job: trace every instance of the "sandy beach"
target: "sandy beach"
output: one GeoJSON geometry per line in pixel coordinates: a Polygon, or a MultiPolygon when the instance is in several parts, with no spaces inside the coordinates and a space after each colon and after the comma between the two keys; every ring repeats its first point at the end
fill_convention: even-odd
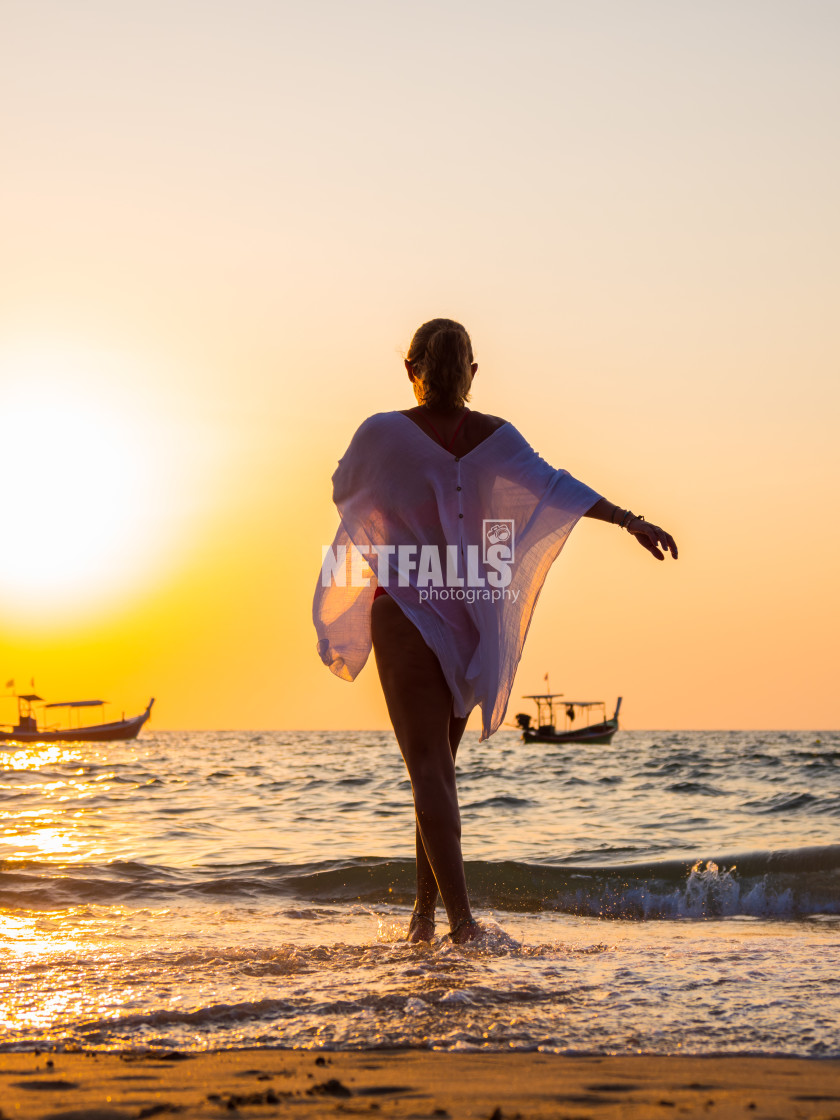
{"type": "Polygon", "coordinates": [[[184,1117],[231,1115],[317,1117],[350,1114],[402,1118],[479,1118],[501,1120],[668,1117],[759,1118],[840,1118],[840,1061],[778,1058],[578,1057],[536,1054],[459,1054],[410,1051],[316,1052],[260,1049],[201,1053],[87,1052],[65,1053],[27,1052],[0,1054],[0,1116],[5,1120],[123,1120],[178,1113],[184,1117]]]}

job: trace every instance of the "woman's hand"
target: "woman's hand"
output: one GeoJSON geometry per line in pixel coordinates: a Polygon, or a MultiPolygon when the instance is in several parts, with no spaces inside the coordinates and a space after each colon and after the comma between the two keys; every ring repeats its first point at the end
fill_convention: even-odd
{"type": "Polygon", "coordinates": [[[678,555],[677,547],[673,538],[661,528],[645,520],[639,515],[633,515],[629,509],[623,509],[604,498],[599,498],[586,513],[585,516],[609,522],[627,529],[638,540],[640,544],[658,560],[664,560],[664,552],[660,550],[669,551],[675,560],[678,555]]]}
{"type": "Polygon", "coordinates": [[[651,553],[658,560],[664,560],[664,552],[669,551],[675,560],[678,556],[676,542],[669,534],[659,527],[638,517],[627,525],[627,529],[647,551],[651,553]]]}

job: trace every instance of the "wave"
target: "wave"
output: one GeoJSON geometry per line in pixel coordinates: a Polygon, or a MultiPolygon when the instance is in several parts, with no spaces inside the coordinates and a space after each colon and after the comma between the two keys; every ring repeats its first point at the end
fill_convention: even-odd
{"type": "MultiPolygon", "coordinates": [[[[467,874],[472,898],[479,908],[518,912],[553,911],[615,919],[657,919],[753,916],[793,917],[840,914],[840,845],[612,865],[530,863],[519,861],[468,861],[467,874]]],[[[175,869],[133,861],[68,865],[43,861],[6,862],[0,870],[0,906],[14,910],[41,910],[88,904],[140,903],[155,899],[171,904],[179,898],[236,901],[283,897],[321,904],[382,903],[412,904],[414,885],[414,860],[363,857],[313,863],[281,864],[269,861],[175,869]]]]}
{"type": "Polygon", "coordinates": [[[77,1033],[93,1043],[105,1041],[116,1027],[123,1031],[142,1026],[159,1027],[178,1025],[196,1026],[215,1025],[226,1025],[258,1019],[268,1020],[293,1013],[298,1009],[293,1001],[267,998],[260,1000],[213,1004],[189,1010],[169,1009],[158,1009],[153,1011],[115,1015],[113,1017],[79,1023],[76,1027],[77,1033]]]}

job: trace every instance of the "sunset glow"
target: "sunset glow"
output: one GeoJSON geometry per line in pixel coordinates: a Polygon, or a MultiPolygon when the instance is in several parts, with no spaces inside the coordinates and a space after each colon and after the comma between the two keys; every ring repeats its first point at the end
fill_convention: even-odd
{"type": "Polygon", "coordinates": [[[836,130],[838,9],[789,5],[526,4],[524,8],[459,3],[446,10],[446,33],[401,5],[283,4],[125,6],[96,1],[86,5],[7,5],[3,18],[7,182],[0,334],[0,679],[34,679],[48,697],[101,694],[134,712],[156,694],[156,727],[387,727],[387,716],[372,662],[352,687],[332,677],[317,659],[310,609],[322,551],[337,529],[329,479],[356,426],[369,414],[413,404],[401,356],[420,321],[450,314],[471,330],[478,367],[472,406],[510,419],[548,461],[668,528],[681,546],[677,564],[655,565],[621,532],[591,522],[577,528],[541,596],[512,697],[535,691],[546,672],[566,695],[624,696],[624,727],[818,727],[838,724],[833,674],[840,522],[831,513],[837,478],[838,347],[834,324],[840,239],[836,130]]]}
{"type": "Polygon", "coordinates": [[[151,372],[137,359],[125,353],[55,344],[39,346],[30,342],[0,350],[0,407],[5,431],[0,446],[0,476],[8,481],[1,514],[8,538],[0,553],[0,608],[11,621],[37,626],[96,617],[154,585],[169,568],[175,567],[195,525],[194,513],[202,505],[197,492],[201,471],[207,471],[209,455],[199,444],[196,431],[178,415],[169,412],[166,397],[146,391],[151,372]]]}
{"type": "Polygon", "coordinates": [[[128,402],[121,413],[105,398],[79,393],[73,358],[58,355],[36,362],[23,361],[3,371],[7,387],[2,409],[5,433],[0,450],[0,469],[4,478],[15,478],[16,484],[7,494],[5,511],[14,544],[0,555],[0,578],[5,598],[30,610],[36,604],[59,610],[68,601],[88,600],[134,584],[149,538],[153,537],[156,497],[161,477],[151,449],[143,443],[142,418],[132,414],[128,402]]]}

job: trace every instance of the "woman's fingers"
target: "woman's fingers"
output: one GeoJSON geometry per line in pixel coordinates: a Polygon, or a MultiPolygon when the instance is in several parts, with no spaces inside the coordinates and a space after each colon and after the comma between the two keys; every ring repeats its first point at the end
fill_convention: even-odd
{"type": "Polygon", "coordinates": [[[658,527],[654,527],[656,532],[656,543],[660,545],[664,551],[669,551],[675,560],[678,554],[676,543],[671,535],[658,527]]]}
{"type": "Polygon", "coordinates": [[[646,529],[635,532],[634,535],[640,544],[653,555],[659,559],[664,558],[657,548],[656,543],[646,529]]]}
{"type": "Polygon", "coordinates": [[[660,547],[671,554],[675,560],[678,555],[677,544],[670,535],[659,527],[647,522],[643,522],[639,529],[633,533],[641,544],[658,560],[664,560],[664,552],[660,551],[660,547]]]}

